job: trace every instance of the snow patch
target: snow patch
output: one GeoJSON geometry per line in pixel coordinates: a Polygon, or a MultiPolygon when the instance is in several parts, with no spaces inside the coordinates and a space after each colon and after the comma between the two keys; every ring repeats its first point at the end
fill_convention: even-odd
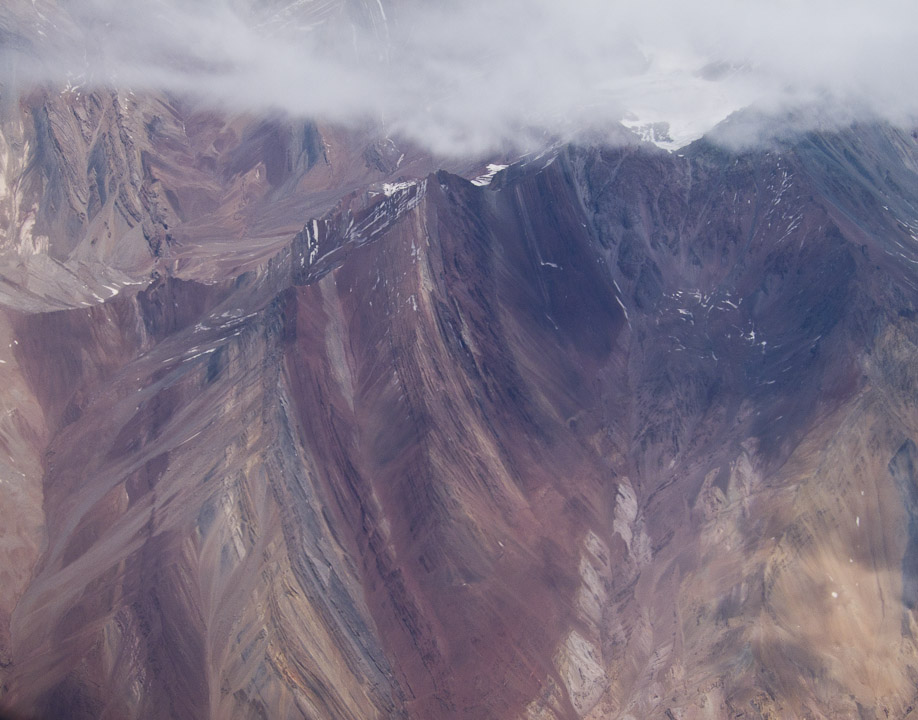
{"type": "Polygon", "coordinates": [[[509,167],[508,165],[494,164],[487,164],[487,172],[477,177],[470,182],[477,186],[485,186],[489,185],[497,173],[509,167]]]}
{"type": "Polygon", "coordinates": [[[390,197],[398,193],[408,189],[414,186],[417,183],[413,181],[403,181],[405,182],[385,183],[381,186],[386,197],[390,197]]]}

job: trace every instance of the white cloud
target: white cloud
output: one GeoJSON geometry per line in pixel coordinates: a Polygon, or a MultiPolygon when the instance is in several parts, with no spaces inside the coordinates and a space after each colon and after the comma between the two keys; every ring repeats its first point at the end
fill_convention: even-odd
{"type": "MultiPolygon", "coordinates": [[[[17,66],[46,82],[63,82],[77,73],[96,83],[188,93],[234,109],[273,109],[345,123],[380,118],[391,133],[401,133],[441,154],[474,153],[542,138],[610,131],[619,122],[670,121],[675,140],[695,138],[734,111],[751,105],[773,117],[795,112],[795,127],[872,118],[910,125],[918,112],[918,4],[901,0],[711,0],[693,3],[674,0],[400,0],[131,0],[68,0],[65,13],[39,1],[46,18],[35,58],[17,66]]],[[[0,9],[0,28],[23,22],[29,11],[24,3],[15,22],[0,9]]]]}

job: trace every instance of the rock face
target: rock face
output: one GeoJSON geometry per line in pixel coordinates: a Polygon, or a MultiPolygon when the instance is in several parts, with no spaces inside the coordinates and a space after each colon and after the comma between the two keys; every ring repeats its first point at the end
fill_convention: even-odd
{"type": "Polygon", "coordinates": [[[436,161],[368,133],[203,114],[173,99],[37,94],[8,115],[3,131],[0,465],[0,708],[27,718],[548,718],[908,717],[917,704],[918,502],[918,141],[889,128],[861,127],[841,135],[814,135],[765,151],[730,153],[702,141],[676,155],[649,148],[564,148],[518,163],[475,185],[476,164],[435,172],[436,161]]]}

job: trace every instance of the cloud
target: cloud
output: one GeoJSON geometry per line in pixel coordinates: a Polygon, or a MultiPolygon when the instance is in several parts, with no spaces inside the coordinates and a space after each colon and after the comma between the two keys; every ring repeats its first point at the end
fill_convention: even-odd
{"type": "MultiPolygon", "coordinates": [[[[37,6],[0,10],[0,34],[13,28],[18,41],[3,43],[7,87],[14,67],[20,82],[81,83],[190,94],[231,109],[284,112],[347,124],[372,120],[441,154],[470,154],[590,133],[614,133],[618,125],[669,122],[674,145],[700,136],[735,111],[751,106],[778,131],[878,119],[910,126],[918,113],[918,5],[902,0],[705,0],[693,3],[672,0],[312,0],[71,0],[60,5],[40,0],[37,6]]],[[[741,141],[759,136],[765,128],[746,123],[730,137],[741,141]]]]}

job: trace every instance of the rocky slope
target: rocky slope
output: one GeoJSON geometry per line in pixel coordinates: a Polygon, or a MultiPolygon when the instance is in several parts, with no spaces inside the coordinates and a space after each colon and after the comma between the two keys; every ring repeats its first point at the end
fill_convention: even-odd
{"type": "Polygon", "coordinates": [[[3,133],[0,441],[0,706],[25,718],[535,718],[908,717],[916,705],[916,513],[918,214],[918,141],[899,131],[869,126],[736,154],[702,141],[675,155],[649,148],[559,148],[472,183],[483,167],[473,161],[436,172],[438,162],[385,138],[310,124],[216,116],[176,99],[72,91],[37,93],[7,112],[3,133]]]}

